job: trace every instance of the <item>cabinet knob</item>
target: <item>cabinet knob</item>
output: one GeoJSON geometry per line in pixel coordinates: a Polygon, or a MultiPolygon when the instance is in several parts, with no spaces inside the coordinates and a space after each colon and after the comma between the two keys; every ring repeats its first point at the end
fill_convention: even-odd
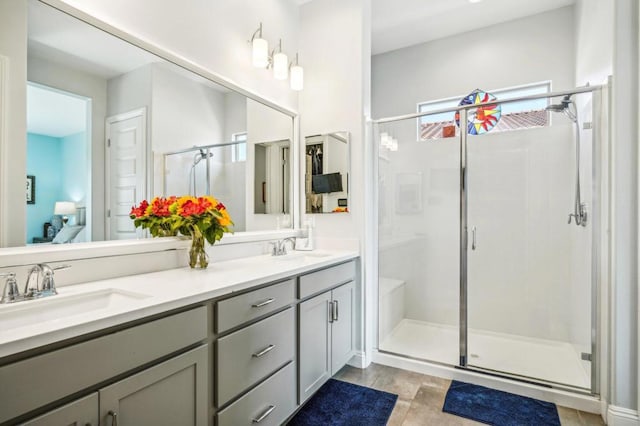
{"type": "Polygon", "coordinates": [[[112,419],[111,426],[117,426],[118,422],[117,421],[117,413],[111,410],[107,413],[108,417],[109,417],[112,419]]]}

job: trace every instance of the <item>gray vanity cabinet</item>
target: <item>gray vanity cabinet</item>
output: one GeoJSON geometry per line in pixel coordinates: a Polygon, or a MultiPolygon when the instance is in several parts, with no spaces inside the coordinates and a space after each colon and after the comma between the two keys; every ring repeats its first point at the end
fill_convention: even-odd
{"type": "Polygon", "coordinates": [[[50,426],[54,425],[75,426],[99,426],[98,413],[98,393],[96,392],[45,414],[22,424],[25,426],[50,426]]]}
{"type": "Polygon", "coordinates": [[[299,306],[299,390],[298,403],[301,404],[314,393],[332,376],[350,360],[354,352],[353,312],[355,283],[351,281],[346,284],[302,302],[299,306]]]}
{"type": "Polygon", "coordinates": [[[204,345],[133,375],[91,394],[24,423],[25,426],[88,426],[104,425],[109,426],[155,426],[166,425],[203,426],[207,425],[207,378],[208,346],[204,345]]]}
{"type": "Polygon", "coordinates": [[[114,426],[157,426],[163,425],[200,426],[207,425],[208,411],[207,398],[208,346],[204,345],[199,347],[104,388],[99,391],[101,425],[114,426]]]}

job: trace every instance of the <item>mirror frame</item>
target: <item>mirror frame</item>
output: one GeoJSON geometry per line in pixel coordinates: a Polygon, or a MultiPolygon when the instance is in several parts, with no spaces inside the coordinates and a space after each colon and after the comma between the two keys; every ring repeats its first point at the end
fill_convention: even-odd
{"type": "MultiPolygon", "coordinates": [[[[299,116],[298,112],[278,104],[234,83],[230,80],[195,63],[179,55],[165,50],[154,44],[139,38],[107,23],[60,0],[36,0],[42,3],[150,53],[158,57],[214,83],[236,92],[250,99],[291,117],[292,123],[292,158],[299,158],[299,116]]],[[[123,254],[148,252],[160,250],[184,248],[185,243],[183,237],[174,238],[148,241],[144,240],[101,241],[73,244],[73,248],[60,251],[65,259],[94,257],[105,252],[123,254]]],[[[257,242],[296,234],[300,221],[300,182],[292,178],[290,207],[292,220],[291,229],[259,231],[245,231],[235,235],[225,235],[223,242],[228,243],[257,242]]],[[[13,264],[9,259],[17,256],[16,261],[27,252],[30,254],[45,253],[57,254],[61,247],[50,247],[17,246],[0,248],[0,256],[9,255],[8,261],[13,264]]],[[[0,205],[7,205],[7,192],[5,183],[0,189],[0,205]]],[[[4,211],[0,211],[0,229],[5,229],[8,219],[4,211]]],[[[300,171],[300,162],[292,161],[292,176],[298,176],[300,171]]],[[[0,152],[4,152],[8,140],[0,133],[0,152]]],[[[0,61],[0,79],[6,70],[0,61]]],[[[6,125],[0,115],[0,130],[6,125]]],[[[5,90],[0,83],[0,95],[5,90]]],[[[30,263],[25,258],[20,264],[30,263]]],[[[3,177],[6,170],[0,169],[3,177]]],[[[1,261],[0,265],[8,263],[1,261]]],[[[6,244],[6,240],[0,242],[6,244]]]]}

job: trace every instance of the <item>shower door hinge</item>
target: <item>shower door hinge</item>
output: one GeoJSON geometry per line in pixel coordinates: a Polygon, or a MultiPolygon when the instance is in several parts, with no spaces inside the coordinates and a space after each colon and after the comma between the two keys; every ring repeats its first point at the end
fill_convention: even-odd
{"type": "Polygon", "coordinates": [[[110,148],[111,146],[111,142],[110,138],[108,139],[107,140],[107,147],[110,148]]]}
{"type": "Polygon", "coordinates": [[[583,130],[587,130],[592,129],[592,122],[588,122],[586,121],[584,122],[583,123],[583,130]]]}
{"type": "Polygon", "coordinates": [[[111,216],[111,212],[109,208],[107,211],[107,218],[110,218],[111,216]]]}
{"type": "Polygon", "coordinates": [[[588,353],[581,352],[581,359],[584,361],[592,361],[592,354],[588,353]]]}

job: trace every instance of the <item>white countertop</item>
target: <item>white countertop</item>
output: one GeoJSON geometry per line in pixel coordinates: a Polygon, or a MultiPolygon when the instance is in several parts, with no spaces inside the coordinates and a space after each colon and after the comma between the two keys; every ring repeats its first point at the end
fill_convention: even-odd
{"type": "Polygon", "coordinates": [[[58,288],[59,295],[36,300],[0,305],[0,358],[63,340],[75,337],[146,317],[205,301],[256,286],[356,258],[359,254],[354,251],[332,251],[295,252],[279,258],[265,255],[220,262],[212,262],[206,270],[183,268],[92,282],[58,288]],[[105,308],[99,304],[89,307],[94,300],[103,300],[105,308]],[[81,300],[83,309],[73,304],[73,300],[81,300]]]}

